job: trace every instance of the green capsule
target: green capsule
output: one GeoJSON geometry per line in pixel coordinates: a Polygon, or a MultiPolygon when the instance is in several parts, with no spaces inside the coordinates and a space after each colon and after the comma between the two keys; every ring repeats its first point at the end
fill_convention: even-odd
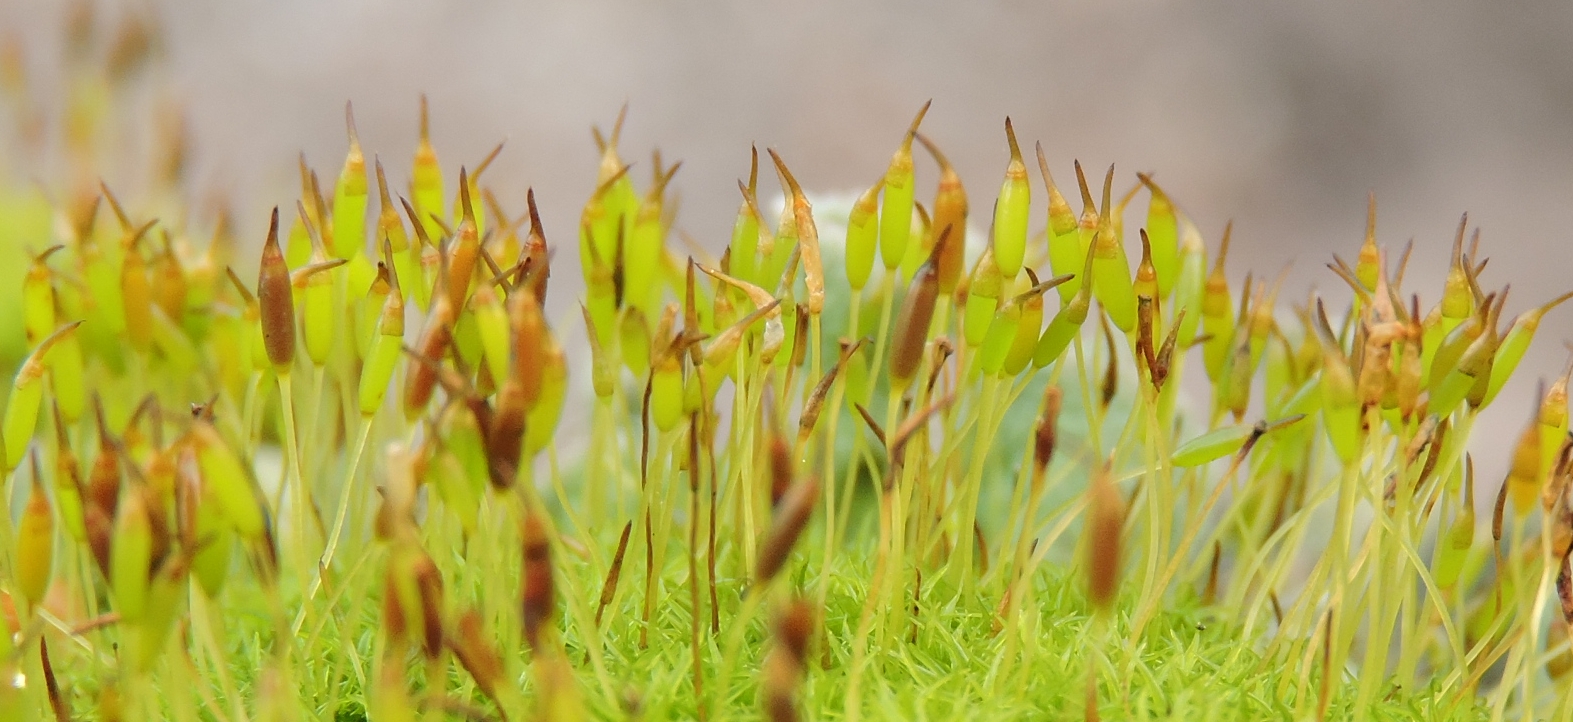
{"type": "Polygon", "coordinates": [[[626,181],[628,166],[624,166],[618,173],[599,185],[589,199],[581,213],[580,234],[580,256],[581,266],[587,285],[591,283],[595,274],[603,270],[610,275],[621,260],[620,251],[630,229],[625,227],[611,199],[614,188],[626,181]]]}
{"type": "Polygon", "coordinates": [[[437,219],[441,214],[444,194],[442,172],[434,149],[430,141],[430,131],[427,99],[423,93],[420,100],[419,139],[412,166],[411,197],[414,211],[412,220],[429,237],[438,238],[442,236],[441,226],[437,219]]]}
{"type": "Polygon", "coordinates": [[[153,535],[149,509],[144,490],[136,487],[123,494],[117,509],[113,541],[110,551],[109,579],[116,610],[120,614],[122,623],[135,624],[146,614],[149,582],[152,571],[153,535]]]}
{"type": "Polygon", "coordinates": [[[1010,157],[997,201],[995,205],[992,244],[997,264],[1004,279],[1013,280],[1021,268],[1024,260],[1030,209],[1030,186],[1026,169],[1011,122],[1007,116],[1005,125],[1010,157]]]}
{"type": "Polygon", "coordinates": [[[4,468],[8,474],[20,465],[34,432],[41,406],[43,391],[42,377],[52,362],[50,350],[77,329],[83,322],[77,321],[61,327],[41,342],[28,356],[17,372],[11,392],[6,403],[0,434],[4,444],[4,468]]]}
{"type": "Polygon", "coordinates": [[[61,413],[68,422],[74,422],[80,419],[85,411],[87,399],[87,385],[85,379],[85,365],[81,341],[75,333],[61,339],[57,342],[49,364],[50,386],[53,397],[61,413]]]}
{"type": "MultiPolygon", "coordinates": [[[[1046,327],[1038,340],[1033,357],[1034,368],[1042,368],[1059,359],[1079,333],[1090,311],[1092,295],[1092,286],[1088,281],[1084,280],[1081,288],[1070,302],[1062,306],[1046,327]]],[[[1083,278],[1088,280],[1093,274],[1093,257],[1089,254],[1084,260],[1083,278]]]]}
{"type": "Polygon", "coordinates": [[[963,338],[968,348],[977,348],[984,343],[995,316],[1003,289],[1003,280],[999,269],[993,258],[993,249],[984,250],[974,267],[970,280],[963,313],[963,338]]]}
{"type": "Polygon", "coordinates": [[[32,458],[33,474],[29,497],[15,531],[14,550],[14,572],[18,590],[30,608],[38,607],[47,591],[52,573],[54,553],[54,520],[49,499],[43,484],[36,455],[32,458]]]}
{"type": "Polygon", "coordinates": [[[1365,237],[1356,261],[1355,276],[1366,291],[1375,291],[1381,274],[1381,255],[1376,243],[1376,203],[1373,191],[1368,198],[1368,219],[1365,237]]]}
{"type": "Polygon", "coordinates": [[[376,333],[376,328],[383,307],[390,289],[390,280],[391,266],[386,262],[379,262],[375,279],[359,302],[354,305],[354,326],[353,339],[356,357],[363,360],[368,355],[376,333]]]}
{"type": "Polygon", "coordinates": [[[1204,364],[1209,378],[1216,382],[1230,348],[1235,324],[1235,316],[1232,296],[1229,290],[1225,266],[1232,233],[1232,220],[1225,227],[1215,263],[1205,282],[1202,297],[1201,331],[1209,337],[1203,346],[1204,364]]]}
{"type": "Polygon", "coordinates": [[[236,532],[246,539],[255,540],[261,538],[265,527],[264,512],[249,474],[239,458],[208,422],[200,420],[191,427],[190,438],[195,449],[197,462],[205,488],[211,490],[213,501],[236,532]]]}
{"type": "Polygon", "coordinates": [[[400,357],[403,343],[402,322],[396,331],[390,329],[385,311],[384,319],[375,335],[363,366],[358,389],[359,410],[363,417],[373,416],[380,409],[400,357]]]}
{"type": "Polygon", "coordinates": [[[1446,531],[1444,538],[1436,546],[1433,579],[1441,590],[1450,590],[1457,584],[1470,550],[1473,545],[1476,528],[1476,515],[1474,507],[1474,479],[1472,459],[1466,457],[1464,489],[1464,497],[1458,513],[1446,531]]]}
{"type": "Polygon", "coordinates": [[[1177,345],[1182,348],[1189,348],[1196,336],[1202,317],[1203,300],[1207,274],[1204,244],[1200,232],[1188,218],[1182,218],[1180,226],[1180,246],[1179,273],[1175,282],[1173,301],[1170,305],[1174,315],[1172,320],[1178,320],[1177,345]],[[1183,317],[1179,316],[1181,310],[1185,312],[1183,317]]]}
{"type": "MultiPolygon", "coordinates": [[[[1089,247],[1081,237],[1076,216],[1053,180],[1042,145],[1038,143],[1035,148],[1040,171],[1046,186],[1049,200],[1048,208],[1049,262],[1052,272],[1058,275],[1075,274],[1083,268],[1089,247]]],[[[1067,304],[1077,295],[1082,283],[1080,278],[1074,277],[1069,281],[1060,285],[1058,289],[1062,304],[1067,304]]]]}
{"type": "Polygon", "coordinates": [[[1036,274],[1028,267],[1027,273],[1032,286],[1020,299],[1020,313],[1017,319],[1017,326],[1010,349],[1006,353],[1002,370],[1008,376],[1014,377],[1022,373],[1034,357],[1039,336],[1043,326],[1043,294],[1048,290],[1069,280],[1071,276],[1062,276],[1044,283],[1038,283],[1036,274]]]}
{"type": "Polygon", "coordinates": [[[652,292],[664,245],[665,228],[663,224],[663,197],[665,189],[681,164],[677,163],[664,173],[657,165],[655,181],[643,202],[638,205],[624,251],[624,296],[628,304],[649,309],[657,299],[652,292]]]}
{"type": "Polygon", "coordinates": [[[1529,347],[1544,315],[1564,302],[1573,297],[1573,292],[1568,292],[1543,305],[1521,313],[1503,336],[1497,350],[1491,369],[1488,388],[1481,405],[1488,405],[1497,395],[1516,369],[1529,347]]]}
{"type": "Polygon", "coordinates": [[[651,418],[657,429],[664,433],[675,429],[682,416],[683,402],[683,383],[681,362],[676,353],[666,352],[654,365],[651,369],[649,406],[651,418]]]}
{"type": "Polygon", "coordinates": [[[1177,467],[1191,467],[1205,464],[1238,452],[1254,431],[1255,424],[1236,424],[1209,432],[1185,442],[1176,448],[1171,457],[1171,463],[1177,467]]]}
{"type": "Polygon", "coordinates": [[[999,307],[989,326],[978,357],[980,370],[984,373],[993,376],[999,376],[1004,366],[1007,354],[1013,346],[1015,337],[1020,327],[1020,318],[1022,314],[1021,304],[1012,299],[999,307]]]}
{"type": "MultiPolygon", "coordinates": [[[[854,293],[858,293],[866,286],[873,268],[879,228],[877,215],[879,210],[879,195],[884,182],[877,182],[860,195],[850,211],[846,237],[844,266],[849,285],[854,293]]],[[[738,260],[734,258],[734,266],[738,260]]]]}
{"type": "Polygon", "coordinates": [[[892,158],[884,179],[882,205],[880,209],[879,248],[884,265],[888,272],[894,272],[902,262],[911,233],[915,188],[913,161],[911,149],[918,128],[932,101],[925,103],[915,117],[900,146],[892,158]]]}
{"type": "Polygon", "coordinates": [[[227,579],[233,556],[236,536],[234,531],[225,524],[225,518],[215,510],[218,504],[212,491],[204,489],[196,514],[195,528],[196,538],[202,541],[192,558],[191,570],[203,591],[209,599],[217,598],[227,579]]]}
{"type": "Polygon", "coordinates": [[[53,332],[56,326],[56,302],[51,270],[48,266],[48,258],[65,247],[58,244],[46,250],[34,258],[23,280],[22,299],[25,332],[28,345],[32,347],[53,332]]]}
{"type": "Polygon", "coordinates": [[[489,282],[478,286],[471,298],[470,309],[481,350],[480,355],[493,380],[499,381],[507,376],[510,360],[509,321],[506,310],[489,282]]]}
{"type": "MultiPolygon", "coordinates": [[[[738,210],[731,237],[729,273],[737,278],[753,283],[757,282],[758,249],[760,244],[761,222],[757,199],[758,159],[757,147],[751,147],[751,163],[748,181],[746,185],[740,180],[738,185],[743,197],[738,210]]],[[[849,239],[848,248],[849,260],[847,266],[849,279],[853,277],[854,266],[851,262],[852,244],[849,239]]],[[[869,260],[871,265],[873,249],[870,241],[869,260]]],[[[855,223],[858,216],[855,209],[852,218],[855,223]]],[[[849,224],[849,238],[852,229],[849,224]]],[[[866,280],[867,274],[862,277],[866,280]]]]}
{"type": "Polygon", "coordinates": [[[1157,276],[1160,298],[1167,298],[1178,282],[1180,271],[1180,252],[1178,222],[1174,207],[1168,196],[1152,179],[1150,175],[1139,173],[1137,178],[1149,189],[1150,198],[1146,230],[1152,246],[1152,260],[1157,276]]]}
{"type": "Polygon", "coordinates": [[[1115,325],[1123,331],[1129,333],[1135,329],[1136,298],[1132,283],[1129,263],[1113,223],[1111,196],[1114,168],[1112,164],[1105,179],[1099,224],[1089,255],[1093,260],[1093,291],[1115,325]]]}
{"type": "Polygon", "coordinates": [[[368,183],[364,158],[355,125],[352,106],[346,102],[346,119],[349,147],[346,158],[335,188],[332,209],[332,237],[335,245],[331,250],[335,257],[345,259],[357,254],[363,254],[368,200],[368,183]]]}
{"type": "MultiPolygon", "coordinates": [[[[1488,312],[1488,317],[1484,324],[1486,330],[1478,336],[1458,358],[1457,363],[1440,376],[1433,370],[1432,380],[1435,385],[1429,396],[1429,412],[1446,417],[1467,399],[1476,409],[1480,406],[1488,386],[1493,365],[1492,359],[1498,349],[1499,339],[1495,331],[1496,321],[1503,301],[1499,300],[1488,312]]],[[[1438,361],[1443,360],[1439,351],[1438,361]]]]}

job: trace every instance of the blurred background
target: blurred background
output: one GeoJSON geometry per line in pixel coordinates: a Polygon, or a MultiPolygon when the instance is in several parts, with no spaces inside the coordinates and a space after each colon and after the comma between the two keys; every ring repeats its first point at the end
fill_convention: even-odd
{"type": "MultiPolygon", "coordinates": [[[[1236,222],[1230,276],[1271,276],[1293,263],[1286,297],[1340,283],[1323,266],[1335,251],[1351,259],[1362,239],[1367,194],[1375,191],[1381,211],[1377,237],[1396,253],[1410,237],[1417,243],[1407,288],[1435,302],[1460,212],[1483,229],[1488,285],[1514,284],[1506,317],[1573,287],[1569,210],[1573,184],[1573,3],[1539,0],[1504,5],[1484,2],[1093,2],[691,2],[456,2],[105,0],[96,4],[102,34],[127,16],[151,19],[154,60],[146,77],[148,108],[180,105],[191,144],[186,174],[193,202],[229,197],[243,241],[260,244],[267,210],[297,198],[295,156],[300,151],[328,178],[335,176],[344,152],[343,104],[353,100],[363,145],[389,166],[391,184],[403,188],[416,139],[418,95],[431,98],[433,139],[447,171],[474,164],[501,139],[508,144],[486,178],[512,213],[522,211],[525,188],[537,188],[549,242],[568,245],[594,181],[597,155],[589,127],[609,128],[623,104],[630,107],[621,147],[643,180],[651,148],[684,165],[673,184],[682,199],[677,227],[714,250],[727,240],[751,143],[778,149],[806,186],[823,191],[863,189],[879,177],[917,107],[934,99],[923,130],[944,148],[970,189],[975,218],[985,218],[1007,158],[1001,121],[1011,115],[1025,146],[1041,139],[1061,186],[1072,182],[1072,158],[1099,170],[1116,162],[1122,189],[1138,170],[1151,171],[1213,242],[1229,218],[1236,222]]],[[[1505,445],[1522,427],[1536,380],[1560,372],[1573,331],[1573,307],[1549,315],[1514,387],[1489,412],[1480,450],[1487,478],[1505,471],[1505,445]]],[[[48,112],[57,112],[69,4],[0,0],[0,28],[26,48],[25,76],[48,112]]],[[[14,178],[52,179],[59,161],[45,145],[11,142],[0,156],[14,178]]],[[[105,166],[105,179],[133,197],[143,169],[133,160],[105,166]]],[[[919,155],[919,198],[928,196],[936,173],[919,155]]],[[[151,133],[134,127],[124,131],[128,144],[151,133]]]]}

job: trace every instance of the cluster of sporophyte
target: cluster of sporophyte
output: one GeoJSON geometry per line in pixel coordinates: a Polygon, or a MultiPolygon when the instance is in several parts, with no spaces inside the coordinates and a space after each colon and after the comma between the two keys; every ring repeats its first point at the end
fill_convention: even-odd
{"type": "Polygon", "coordinates": [[[330,186],[301,159],[300,203],[273,213],[256,270],[238,271],[227,229],[199,252],[186,226],[122,204],[106,185],[57,205],[54,236],[21,239],[35,249],[16,299],[27,343],[0,421],[7,513],[0,515],[0,719],[297,719],[880,718],[965,713],[1028,718],[1564,718],[1571,713],[1573,462],[1565,372],[1542,394],[1499,487],[1489,525],[1477,524],[1469,429],[1514,372],[1553,301],[1504,321],[1507,292],[1481,286],[1485,259],[1461,222],[1437,303],[1403,290],[1409,249],[1391,260],[1375,241],[1375,209],[1354,263],[1330,263],[1349,295],[1279,303],[1280,283],[1229,282],[1227,228],[1211,258],[1201,232],[1148,174],[1117,198],[1111,166],[1097,196],[1077,164],[1079,215],[1054,181],[1040,145],[1035,179],[1007,119],[1008,158],[986,238],[969,239],[969,193],[917,116],[878,182],[856,198],[834,243],[780,154],[768,151],[785,199],[778,217],[766,218],[755,152],[730,243],[718,258],[686,257],[673,248],[668,188],[678,167],[653,156],[653,180],[641,194],[611,135],[597,134],[601,172],[576,229],[585,292],[576,315],[552,325],[544,308],[554,251],[530,196],[516,219],[480,179],[491,157],[449,179],[429,142],[425,106],[408,185],[396,189],[349,125],[349,154],[330,186]],[[571,395],[566,335],[587,339],[588,429],[559,423],[571,395]],[[940,169],[931,203],[917,201],[916,142],[940,169]],[[1193,363],[1212,403],[1181,402],[1179,379],[1193,363]],[[1124,225],[1128,203],[1145,193],[1148,214],[1134,235],[1124,225]],[[560,465],[557,448],[582,448],[582,457],[560,465]]]}

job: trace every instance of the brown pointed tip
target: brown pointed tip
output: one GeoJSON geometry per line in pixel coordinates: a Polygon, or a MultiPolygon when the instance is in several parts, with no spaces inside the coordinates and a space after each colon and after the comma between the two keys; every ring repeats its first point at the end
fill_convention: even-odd
{"type": "Polygon", "coordinates": [[[947,158],[934,142],[922,133],[917,133],[915,137],[918,141],[934,159],[936,163],[940,168],[942,173],[953,172],[953,168],[947,158]]]}
{"type": "Polygon", "coordinates": [[[429,143],[430,133],[428,103],[428,99],[425,93],[419,95],[419,138],[421,143],[429,143]]]}
{"type": "Polygon", "coordinates": [[[460,200],[462,212],[462,221],[474,223],[474,215],[467,170],[461,166],[459,182],[460,192],[460,200]]]}
{"type": "Polygon", "coordinates": [[[773,161],[785,184],[789,193],[797,200],[803,198],[803,192],[797,181],[780,156],[773,148],[768,148],[767,151],[773,161]]]}
{"type": "Polygon", "coordinates": [[[106,182],[100,179],[99,185],[102,197],[107,199],[115,216],[121,227],[123,232],[130,232],[132,229],[132,225],[126,213],[116,197],[109,188],[106,182]]]}
{"type": "Polygon", "coordinates": [[[629,108],[629,102],[625,100],[620,109],[609,139],[608,149],[614,151],[619,143],[620,137],[629,108]]]}
{"type": "Polygon", "coordinates": [[[476,167],[474,172],[471,175],[471,180],[477,182],[482,174],[502,151],[506,143],[505,139],[496,145],[482,160],[476,167]]]}
{"type": "Polygon", "coordinates": [[[1073,161],[1078,184],[1084,207],[1088,209],[1095,209],[1096,205],[1087,182],[1084,171],[1078,159],[1073,161]]]}
{"type": "Polygon", "coordinates": [[[1110,220],[1111,216],[1111,202],[1112,182],[1114,177],[1115,165],[1111,164],[1105,178],[1102,195],[1102,204],[1100,208],[1100,216],[1102,220],[1106,222],[1110,220]]]}
{"type": "Polygon", "coordinates": [[[422,248],[433,244],[416,212],[410,204],[408,200],[401,196],[400,202],[405,211],[406,215],[412,223],[417,241],[418,247],[422,248]]]}
{"type": "Polygon", "coordinates": [[[1011,155],[1011,161],[1014,163],[1022,163],[1022,156],[1012,122],[1008,115],[1005,119],[1005,129],[1007,140],[1011,155]]]}
{"type": "Polygon", "coordinates": [[[1367,239],[1374,239],[1377,216],[1377,210],[1376,199],[1374,190],[1369,192],[1368,199],[1367,239]]]}
{"type": "Polygon", "coordinates": [[[751,195],[757,192],[757,184],[759,161],[759,157],[757,145],[751,145],[751,162],[748,185],[745,188],[745,195],[751,195]]]}
{"type": "Polygon", "coordinates": [[[1057,189],[1055,186],[1041,141],[1035,143],[1035,147],[1036,155],[1041,174],[1047,187],[1051,193],[1057,193],[1057,189]]]}
{"type": "Polygon", "coordinates": [[[528,213],[531,225],[530,232],[533,235],[542,235],[543,232],[533,187],[527,189],[527,199],[528,213]]]}
{"type": "Polygon", "coordinates": [[[265,243],[265,251],[270,248],[277,251],[279,243],[279,211],[277,205],[272,210],[269,229],[265,243]]]}
{"type": "Polygon", "coordinates": [[[374,163],[375,173],[378,185],[379,195],[382,204],[387,205],[391,204],[391,196],[387,184],[384,170],[379,158],[374,154],[374,163]]]}
{"type": "Polygon", "coordinates": [[[1143,255],[1140,264],[1150,266],[1152,262],[1151,255],[1151,249],[1149,237],[1147,232],[1144,228],[1139,230],[1139,234],[1142,246],[1143,255]]]}
{"type": "Polygon", "coordinates": [[[922,122],[932,103],[932,98],[925,102],[916,115],[909,128],[904,138],[902,146],[904,150],[910,151],[910,147],[922,122]]]}
{"type": "Polygon", "coordinates": [[[352,154],[360,152],[360,143],[353,110],[353,106],[351,101],[346,101],[346,108],[345,106],[347,132],[350,145],[350,150],[352,154]]]}

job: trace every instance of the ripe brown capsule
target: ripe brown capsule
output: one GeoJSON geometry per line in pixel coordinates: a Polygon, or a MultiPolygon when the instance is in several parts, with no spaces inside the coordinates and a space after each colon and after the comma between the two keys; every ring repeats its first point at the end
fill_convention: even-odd
{"type": "Polygon", "coordinates": [[[296,342],[295,312],[290,274],[278,240],[279,214],[276,206],[272,213],[268,235],[262,252],[257,291],[263,340],[268,357],[280,374],[287,373],[294,359],[296,342]]]}
{"type": "Polygon", "coordinates": [[[756,568],[756,583],[765,584],[772,580],[785,564],[792,548],[810,518],[820,493],[820,483],[814,479],[808,479],[793,486],[779,503],[772,526],[761,549],[756,568]]]}
{"type": "Polygon", "coordinates": [[[522,533],[523,555],[522,607],[524,635],[531,648],[539,650],[542,630],[552,622],[555,611],[555,593],[548,538],[544,523],[537,512],[530,511],[524,516],[522,533]]]}
{"type": "Polygon", "coordinates": [[[894,335],[891,350],[889,373],[893,387],[903,391],[914,377],[921,362],[939,291],[937,261],[950,241],[949,233],[942,232],[932,255],[918,271],[909,288],[894,326],[894,335]]]}

